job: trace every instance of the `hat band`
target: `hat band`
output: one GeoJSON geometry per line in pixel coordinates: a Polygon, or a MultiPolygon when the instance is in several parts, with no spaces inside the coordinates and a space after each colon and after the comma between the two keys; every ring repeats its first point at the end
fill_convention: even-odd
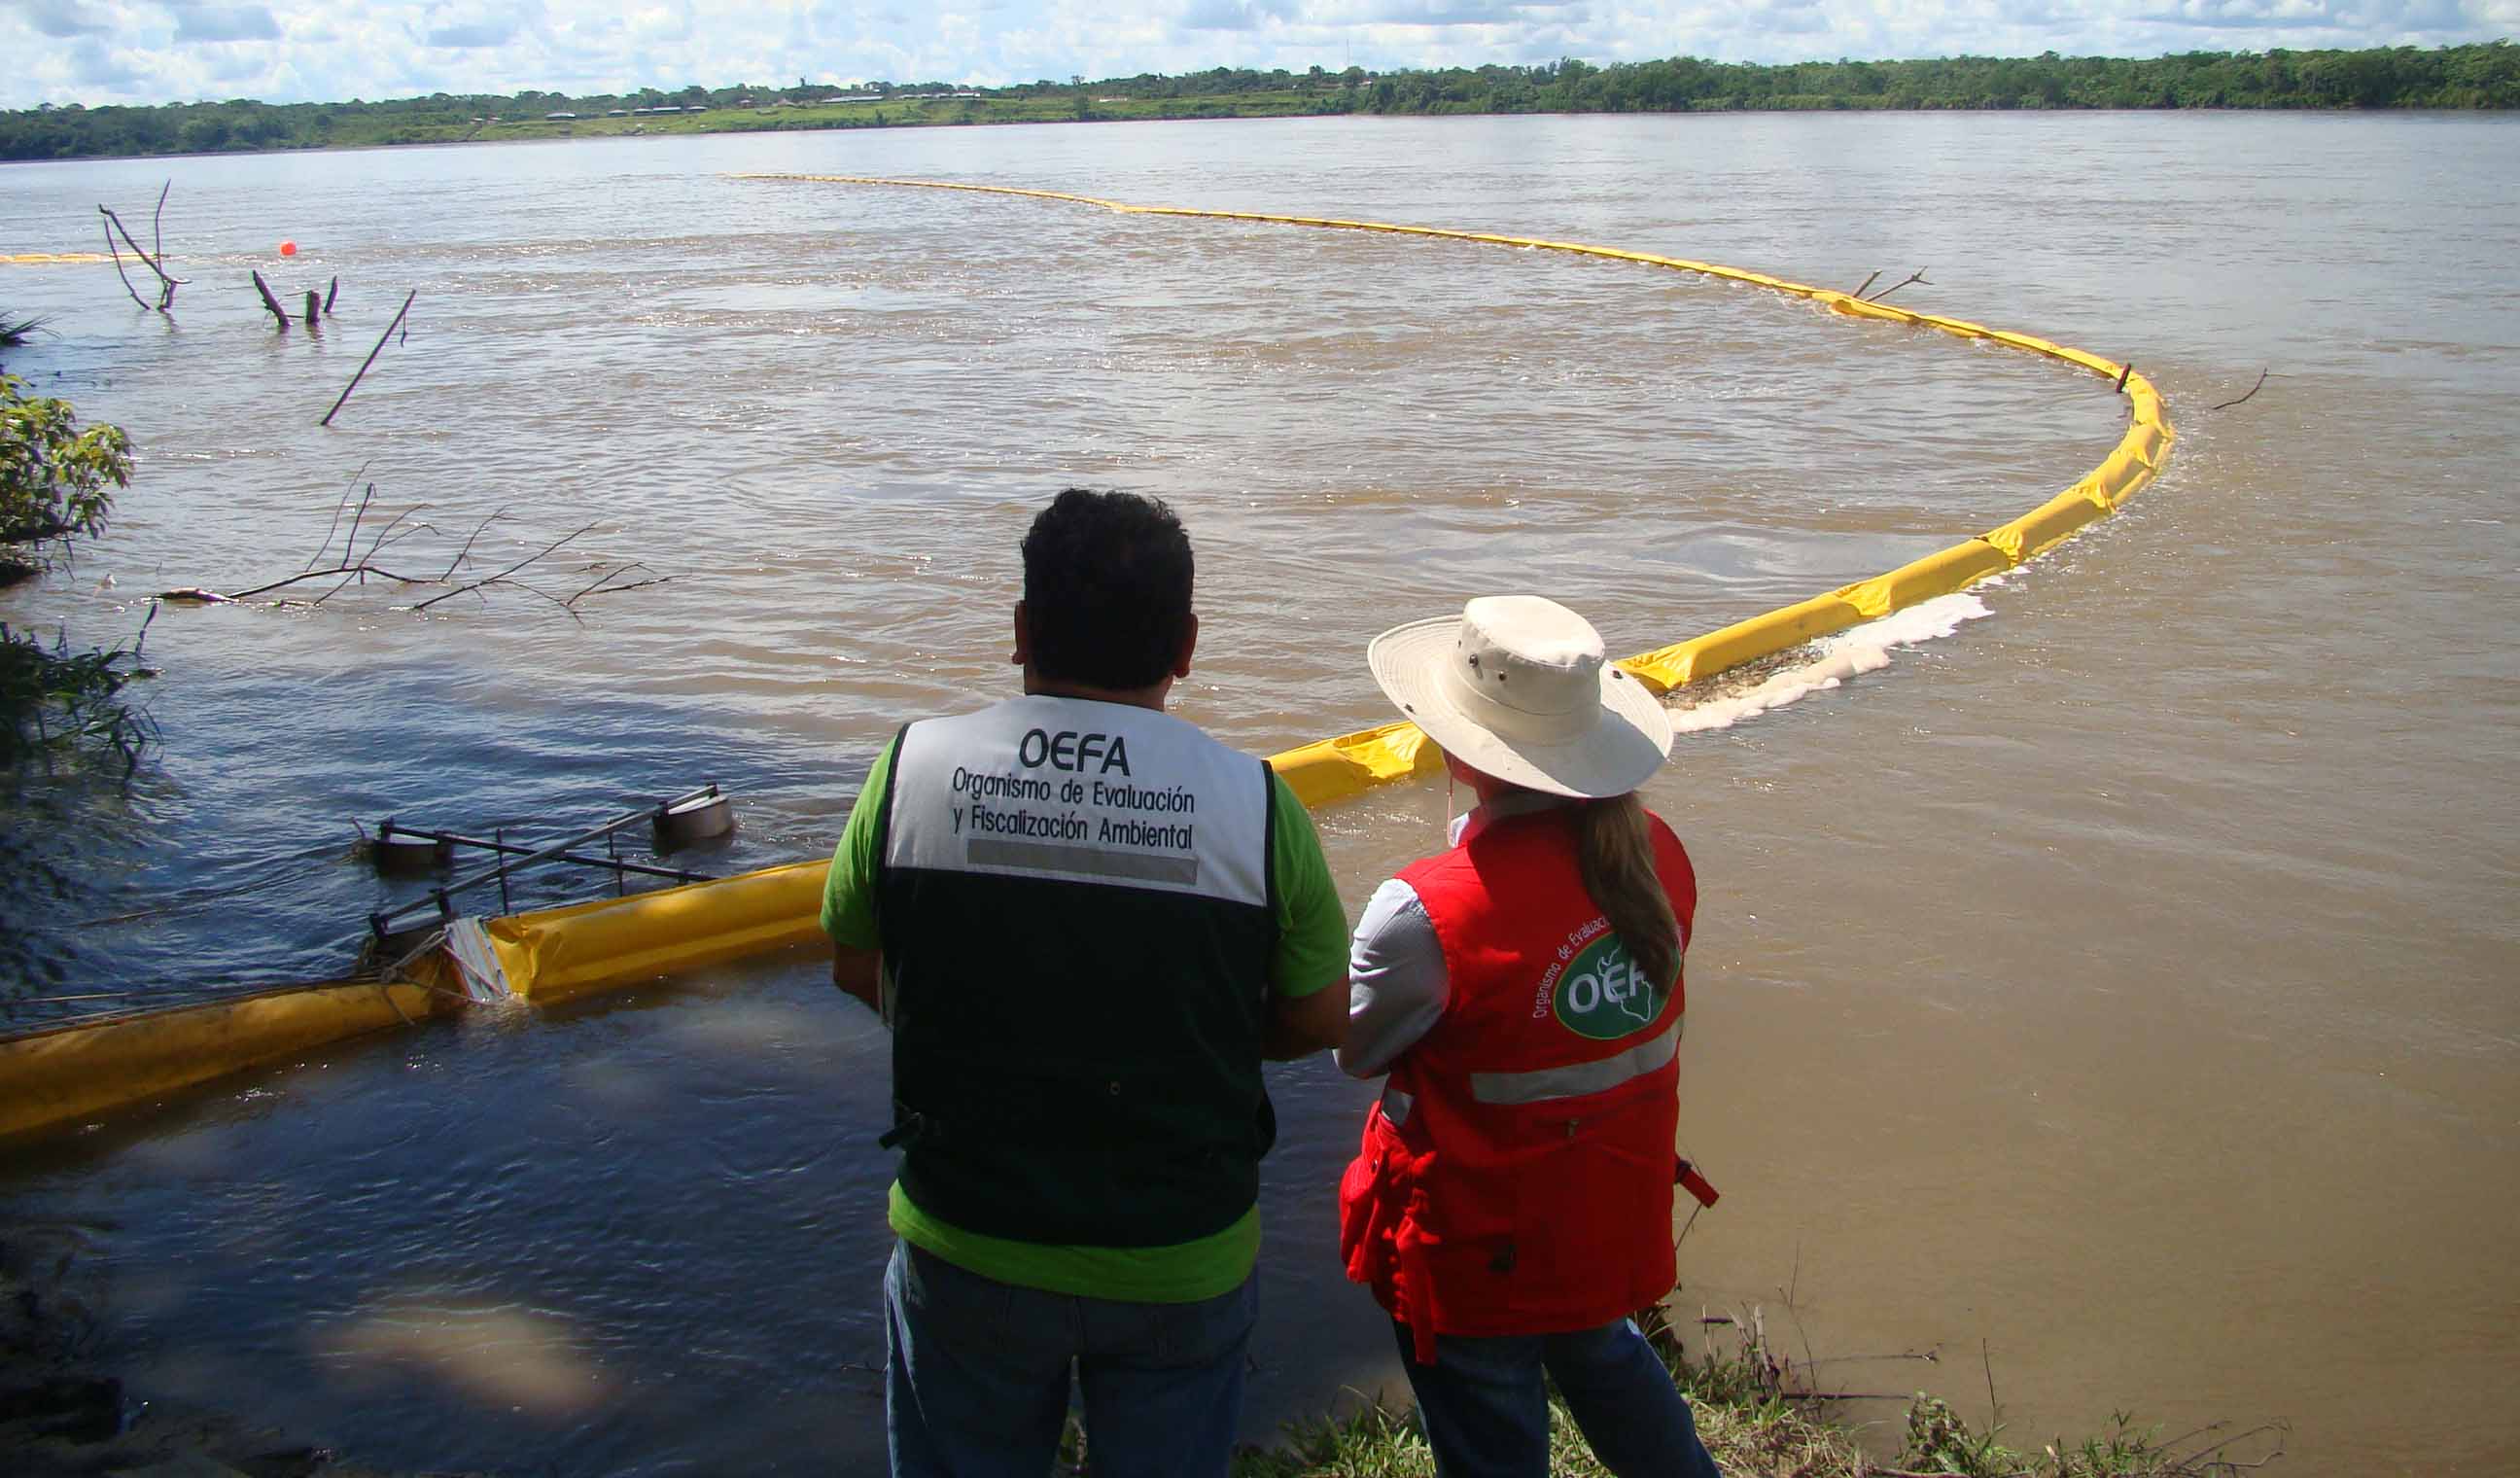
{"type": "Polygon", "coordinates": [[[1598,724],[1599,713],[1598,694],[1593,705],[1557,714],[1533,714],[1497,700],[1462,677],[1457,662],[1445,662],[1439,669],[1439,692],[1462,717],[1505,739],[1533,744],[1560,744],[1582,738],[1598,724]]]}

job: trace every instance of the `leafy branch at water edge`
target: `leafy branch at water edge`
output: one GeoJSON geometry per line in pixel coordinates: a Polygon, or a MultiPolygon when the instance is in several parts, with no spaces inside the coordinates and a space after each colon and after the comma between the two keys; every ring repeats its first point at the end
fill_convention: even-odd
{"type": "MultiPolygon", "coordinates": [[[[26,395],[22,381],[0,375],[0,585],[31,577],[68,555],[70,540],[101,532],[117,489],[128,485],[130,471],[129,440],[118,426],[98,424],[81,430],[69,401],[26,395]]],[[[0,771],[15,772],[30,760],[82,744],[99,743],[122,755],[127,773],[156,732],[145,712],[126,707],[119,694],[137,675],[138,641],[131,649],[74,651],[62,631],[50,645],[0,623],[0,771]]]]}
{"type": "Polygon", "coordinates": [[[127,773],[157,734],[147,711],[129,706],[119,696],[126,685],[150,672],[137,665],[141,642],[98,650],[72,651],[63,632],[50,645],[0,622],[0,771],[15,771],[34,760],[86,744],[102,745],[121,755],[127,773]]]}
{"type": "Polygon", "coordinates": [[[130,470],[129,441],[119,426],[99,424],[80,431],[71,403],[63,399],[27,396],[22,381],[0,374],[0,584],[31,576],[51,562],[41,552],[30,559],[14,554],[17,548],[54,546],[66,556],[69,539],[101,533],[116,490],[128,485],[130,470]]]}

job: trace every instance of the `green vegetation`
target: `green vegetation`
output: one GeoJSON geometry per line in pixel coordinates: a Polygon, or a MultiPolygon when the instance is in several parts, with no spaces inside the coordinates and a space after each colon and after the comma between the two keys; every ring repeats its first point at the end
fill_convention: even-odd
{"type": "Polygon", "coordinates": [[[21,578],[40,568],[46,547],[66,551],[70,539],[100,533],[112,504],[112,490],[128,485],[129,442],[120,428],[107,424],[78,430],[73,407],[66,400],[26,396],[23,382],[0,374],[0,559],[13,561],[0,569],[0,579],[21,578]],[[9,552],[22,547],[38,551],[35,560],[20,559],[9,552]]]}
{"type": "Polygon", "coordinates": [[[145,711],[133,708],[120,698],[125,686],[147,673],[136,665],[139,646],[73,651],[60,633],[51,645],[0,622],[0,774],[13,774],[34,760],[49,762],[56,753],[82,747],[109,749],[119,755],[128,774],[157,731],[145,711]]]}
{"type": "Polygon", "coordinates": [[[2520,109],[2520,49],[2506,40],[2438,49],[2184,54],[2140,60],[2058,57],[1817,62],[1777,66],[1714,63],[1687,57],[1598,67],[1573,59],[1550,65],[1367,73],[1234,69],[971,90],[947,83],[722,87],[578,96],[528,90],[510,96],[434,96],[390,101],[279,105],[241,100],[148,107],[53,107],[0,113],[0,160],[674,133],[1057,121],[1311,115],[1904,109],[2520,109]]]}
{"type": "MultiPolygon", "coordinates": [[[[2108,1434],[2069,1446],[2061,1439],[2028,1455],[2000,1444],[2001,1424],[1984,1433],[1974,1431],[1945,1401],[1919,1394],[1908,1405],[1902,1453],[1887,1464],[1869,1457],[1842,1424],[1828,1419],[1822,1399],[1795,1394],[1792,1363],[1768,1348],[1757,1318],[1740,1326],[1739,1350],[1691,1359],[1672,1324],[1653,1310],[1642,1320],[1690,1402],[1700,1435],[1728,1478],[1902,1478],[1906,1475],[1938,1475],[1942,1478],[2226,1478],[2262,1465],[2281,1449],[2279,1428],[2268,1427],[2228,1437],[2209,1429],[2168,1442],[2120,1413],[2108,1434]]],[[[1372,1402],[1351,1414],[1300,1428],[1282,1450],[1244,1453],[1235,1463],[1236,1478],[1434,1478],[1432,1454],[1407,1411],[1372,1402]]],[[[1552,1391],[1551,1473],[1571,1478],[1604,1478],[1608,1471],[1597,1461],[1552,1391]]]]}
{"type": "MultiPolygon", "coordinates": [[[[0,585],[30,577],[67,555],[72,540],[101,533],[115,490],[128,484],[130,462],[127,437],[119,427],[105,424],[80,429],[68,400],[26,396],[22,382],[0,374],[0,585]]],[[[97,743],[120,754],[128,771],[151,736],[149,720],[119,700],[123,688],[136,677],[137,648],[73,652],[61,633],[50,645],[0,622],[0,772],[14,772],[31,760],[68,748],[97,743]]]]}

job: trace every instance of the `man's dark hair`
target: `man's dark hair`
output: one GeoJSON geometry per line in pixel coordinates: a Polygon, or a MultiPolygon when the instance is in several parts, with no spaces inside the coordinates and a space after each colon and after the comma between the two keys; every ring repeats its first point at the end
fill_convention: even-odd
{"type": "Polygon", "coordinates": [[[1137,495],[1073,487],[1062,490],[1034,519],[1021,546],[1033,666],[1042,678],[1115,690],[1148,688],[1170,675],[1192,618],[1193,557],[1185,529],[1164,502],[1137,495]]]}

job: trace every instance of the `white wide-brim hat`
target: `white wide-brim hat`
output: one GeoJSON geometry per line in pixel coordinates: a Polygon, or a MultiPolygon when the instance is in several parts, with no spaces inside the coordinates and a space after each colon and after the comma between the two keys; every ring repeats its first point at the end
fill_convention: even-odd
{"type": "Polygon", "coordinates": [[[1593,626],[1573,610],[1544,597],[1512,596],[1472,599],[1460,617],[1430,618],[1390,629],[1371,642],[1367,657],[1374,679],[1401,710],[1449,753],[1482,773],[1527,788],[1575,797],[1602,798],[1634,791],[1662,767],[1672,744],[1671,723],[1659,700],[1640,680],[1605,661],[1603,643],[1593,626]]]}

